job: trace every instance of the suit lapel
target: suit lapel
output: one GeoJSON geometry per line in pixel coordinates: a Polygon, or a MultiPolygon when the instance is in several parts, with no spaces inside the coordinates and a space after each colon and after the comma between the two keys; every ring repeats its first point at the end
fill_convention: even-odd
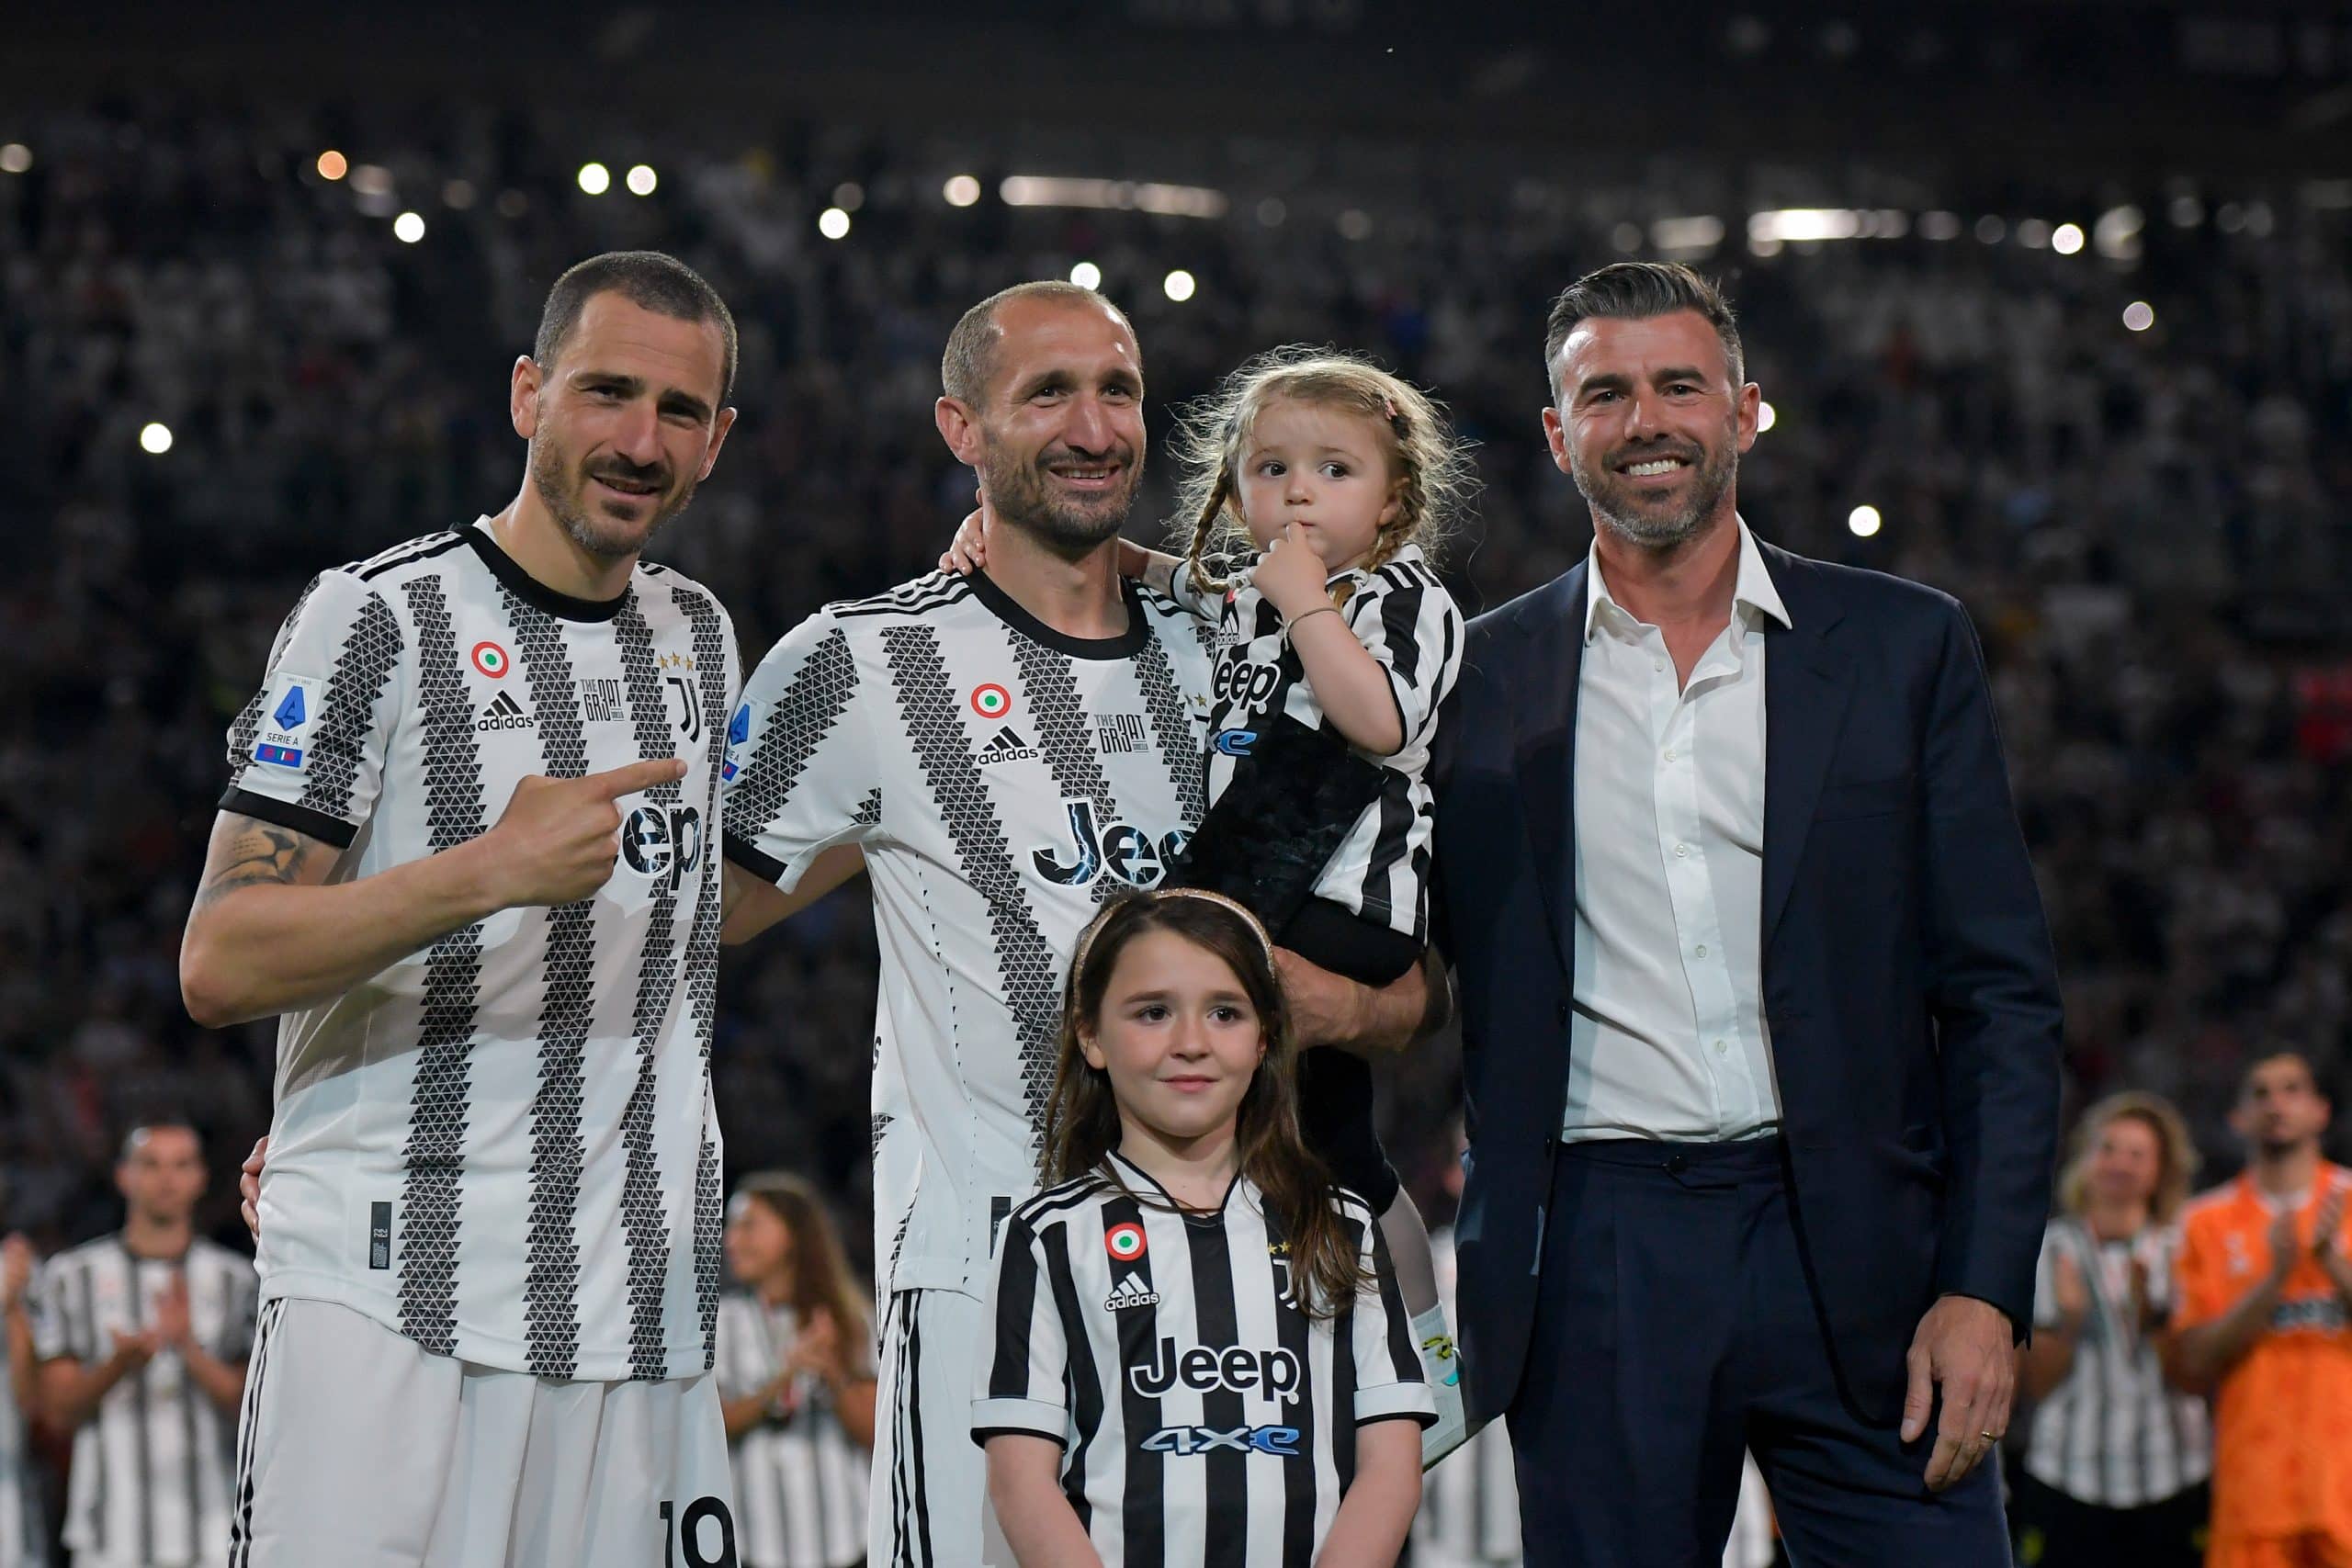
{"type": "Polygon", "coordinates": [[[1574,751],[1589,563],[1582,563],[1554,582],[1529,616],[1515,683],[1515,760],[1523,814],[1535,853],[1539,886],[1564,976],[1574,976],[1574,751]]]}
{"type": "Polygon", "coordinates": [[[1769,953],[1776,924],[1791,893],[1817,801],[1835,751],[1853,688],[1854,671],[1830,633],[1843,612],[1802,559],[1758,540],[1768,570],[1792,617],[1792,626],[1770,626],[1766,665],[1766,781],[1759,952],[1769,953]]]}

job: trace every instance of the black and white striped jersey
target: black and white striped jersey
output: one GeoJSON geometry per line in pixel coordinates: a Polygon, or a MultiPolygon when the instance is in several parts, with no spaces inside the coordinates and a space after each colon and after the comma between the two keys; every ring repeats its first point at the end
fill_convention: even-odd
{"type": "Polygon", "coordinates": [[[708,1369],[719,1290],[720,1148],[708,1069],[720,914],[718,858],[711,849],[727,723],[741,684],[731,624],[711,593],[664,568],[640,565],[619,599],[588,603],[548,590],[497,547],[484,520],[316,577],[278,635],[264,686],[232,725],[225,809],[298,830],[345,850],[337,877],[367,876],[465,842],[492,827],[526,774],[576,777],[649,759],[682,757],[687,776],[620,801],[623,853],[595,897],[560,907],[507,909],[442,938],[338,998],[282,1018],[260,1250],[265,1295],[337,1301],[434,1350],[503,1370],[591,1381],[691,1377],[708,1369]]]}
{"type": "MultiPolygon", "coordinates": [[[[871,1454],[846,1433],[823,1379],[805,1373],[795,1380],[788,1402],[769,1407],[760,1423],[731,1441],[735,1518],[741,1559],[747,1568],[847,1568],[865,1558],[871,1454]]],[[[738,1400],[772,1385],[790,1355],[798,1332],[797,1314],[788,1305],[769,1306],[749,1291],[734,1291],[721,1297],[716,1371],[722,1400],[738,1400]]]]}
{"type": "Polygon", "coordinates": [[[971,1419],[976,1442],[1001,1433],[1032,1433],[1063,1445],[1062,1487],[1105,1564],[1136,1568],[1218,1561],[1240,1568],[1307,1568],[1353,1477],[1355,1429],[1391,1417],[1433,1422],[1435,1410],[1374,1215],[1359,1197],[1340,1190],[1333,1198],[1377,1282],[1334,1316],[1311,1320],[1294,1302],[1284,1242],[1250,1182],[1238,1179],[1216,1213],[1182,1213],[1140,1168],[1114,1155],[1103,1168],[1041,1193],[1013,1213],[1000,1250],[991,1308],[995,1343],[984,1364],[971,1419]]]}
{"type": "Polygon", "coordinates": [[[1167,598],[1127,584],[1128,631],[1115,639],[1073,639],[1042,625],[984,577],[933,574],[876,599],[827,605],[782,639],[753,671],[729,747],[725,845],[735,863],[789,889],[823,849],[860,843],[872,886],[881,959],[873,1095],[876,1275],[880,1294],[915,1288],[981,1292],[994,1227],[1036,1187],[1036,1129],[1054,1076],[1063,979],[1078,934],[1114,891],[1158,885],[1204,810],[1200,759],[1213,629],[1167,598]]]}
{"type": "MultiPolygon", "coordinates": [[[[1387,672],[1405,740],[1395,755],[1358,753],[1385,770],[1385,787],[1329,860],[1312,893],[1363,918],[1425,942],[1428,939],[1427,897],[1433,826],[1432,794],[1425,780],[1441,705],[1458,677],[1466,628],[1461,612],[1417,547],[1408,545],[1374,572],[1354,570],[1333,575],[1329,583],[1351,585],[1341,613],[1357,637],[1387,672]]],[[[1213,703],[1206,765],[1211,801],[1252,763],[1251,742],[1276,715],[1286,715],[1309,729],[1322,728],[1326,719],[1279,614],[1245,581],[1217,604],[1191,593],[1189,570],[1177,573],[1176,586],[1199,613],[1217,616],[1221,648],[1212,680],[1213,703]]]]}
{"type": "MultiPolygon", "coordinates": [[[[63,1540],[79,1561],[150,1564],[168,1568],[222,1562],[227,1551],[236,1421],[198,1386],[179,1351],[164,1349],[107,1391],[95,1413],[74,1435],[63,1540]]],[[[65,1357],[93,1366],[113,1355],[115,1336],[142,1333],[155,1326],[158,1298],[177,1280],[185,1279],[191,1337],[208,1355],[226,1363],[241,1363],[250,1352],[257,1309],[255,1274],[250,1259],[198,1238],[179,1259],[134,1258],[116,1235],[58,1254],[42,1267],[35,1301],[35,1351],[43,1361],[65,1357]]]]}
{"type": "Polygon", "coordinates": [[[2168,1309],[2180,1239],[2179,1226],[2149,1224],[2133,1239],[2101,1241],[2077,1218],[2062,1215],[2048,1225],[2038,1266],[2035,1305],[2036,1327],[2050,1328],[2060,1323],[2055,1280],[2058,1257],[2069,1256],[2080,1272],[2091,1303],[2067,1377],[2035,1405],[2024,1465],[2032,1477],[2080,1502],[2110,1508],[2135,1508],[2158,1503],[2211,1478],[2213,1444],[2205,1400],[2173,1390],[2165,1378],[2157,1348],[2135,1320],[2131,1293],[2131,1268],[2136,1259],[2145,1271],[2150,1300],[2160,1313],[2168,1309]]]}

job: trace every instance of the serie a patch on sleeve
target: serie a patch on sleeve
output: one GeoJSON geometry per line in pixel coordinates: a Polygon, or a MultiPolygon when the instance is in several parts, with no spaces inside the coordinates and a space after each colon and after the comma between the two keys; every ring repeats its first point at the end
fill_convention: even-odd
{"type": "Polygon", "coordinates": [[[252,754],[254,762],[296,772],[305,771],[310,754],[309,735],[317,719],[322,681],[312,676],[281,673],[275,679],[267,695],[260,730],[252,754]]]}

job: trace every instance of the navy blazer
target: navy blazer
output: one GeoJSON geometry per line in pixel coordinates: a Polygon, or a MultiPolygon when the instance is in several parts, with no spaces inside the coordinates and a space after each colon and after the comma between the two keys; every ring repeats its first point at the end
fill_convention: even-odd
{"type": "MultiPolygon", "coordinates": [[[[1768,622],[1761,972],[1801,1244],[1846,1398],[1870,1421],[1898,1418],[1910,1340],[1931,1301],[1948,1292],[1985,1299],[2025,1330],[2050,1193],[2059,1101],[2060,997],[2042,910],[2008,788],[1980,650],[1963,609],[1949,595],[1900,579],[1800,558],[1758,543],[1793,626],[1768,622]]],[[[1578,1268],[1578,1258],[1541,1256],[1543,1210],[1565,1106],[1573,976],[1574,754],[1588,569],[1582,566],[1472,623],[1436,765],[1437,929],[1454,972],[1464,1035],[1471,1165],[1456,1228],[1460,1326],[1470,1407],[1481,1418],[1507,1410],[1520,1384],[1540,1270],[1578,1268]]]]}

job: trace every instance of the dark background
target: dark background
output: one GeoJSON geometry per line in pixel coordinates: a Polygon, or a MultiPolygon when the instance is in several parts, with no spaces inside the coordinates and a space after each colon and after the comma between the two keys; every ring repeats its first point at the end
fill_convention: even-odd
{"type": "MultiPolygon", "coordinates": [[[[177,1006],[175,945],[224,769],[221,735],[310,574],[504,505],[522,476],[503,386],[555,274],[598,249],[653,245],[705,271],[742,323],[741,419],[712,482],[654,551],[723,592],[751,660],[824,599],[875,591],[925,569],[971,493],[930,427],[939,349],[956,314],[995,288],[1091,261],[1139,328],[1158,435],[1170,410],[1251,352],[1293,340],[1366,351],[1441,393],[1478,446],[1484,492],[1447,558],[1474,613],[1566,570],[1590,540],[1581,503],[1542,452],[1541,321],[1547,299],[1583,270],[1626,254],[1689,259],[1732,292],[1775,423],[1742,468],[1743,514],[1780,544],[1935,582],[1964,599],[1982,631],[2067,987],[2069,1101],[2130,1085],[2179,1098],[2217,1171],[2236,1162],[2222,1112],[2250,1053],[2301,1048],[2333,1079],[2352,1034],[2352,7],[2133,3],[1535,8],[1343,0],[1042,1],[996,6],[450,7],[95,7],[13,19],[0,47],[0,517],[16,549],[0,597],[0,1222],[58,1246],[116,1223],[107,1170],[125,1122],[153,1108],[194,1113],[221,1168],[206,1224],[234,1232],[227,1168],[267,1122],[273,1029],[197,1030],[177,1006]],[[1182,184],[1220,197],[1217,217],[1004,203],[1013,175],[1182,184]],[[1794,209],[1865,212],[1872,238],[1755,245],[1754,216],[1794,209]],[[616,183],[592,197],[575,175],[593,158],[616,183]],[[981,198],[951,207],[944,182],[968,173],[981,198]],[[649,197],[621,188],[639,161],[659,172],[649,197]],[[839,243],[815,227],[829,205],[850,209],[839,243]],[[1199,290],[1179,304],[1160,281],[1181,266],[1199,290]]],[[[717,1064],[732,1171],[785,1164],[821,1179],[865,1250],[872,933],[855,887],[727,962],[717,1064]]],[[[1386,1102],[1394,1148],[1431,1206],[1455,1077],[1443,1043],[1397,1066],[1386,1102]]],[[[1130,530],[1151,538],[1168,515],[1163,457],[1130,530]]]]}

